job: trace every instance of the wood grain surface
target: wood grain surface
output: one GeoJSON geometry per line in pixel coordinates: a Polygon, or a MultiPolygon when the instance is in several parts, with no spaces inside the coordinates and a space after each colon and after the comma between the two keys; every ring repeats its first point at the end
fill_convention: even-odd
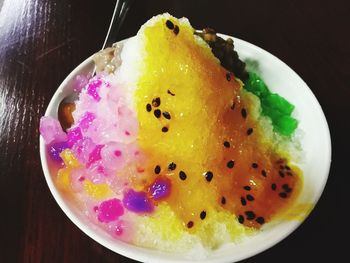
{"type": "MultiPolygon", "coordinates": [[[[87,0],[0,0],[0,231],[0,262],[134,262],[110,251],[86,236],[66,217],[53,198],[45,181],[40,163],[38,145],[39,136],[38,129],[39,120],[58,86],[69,72],[83,60],[101,48],[106,33],[114,6],[114,0],[93,1],[87,0]]],[[[346,168],[349,155],[350,73],[350,39],[349,34],[350,10],[348,1],[335,0],[331,1],[220,1],[136,0],[129,13],[121,30],[120,39],[135,35],[140,25],[152,16],[164,12],[169,12],[175,16],[187,16],[195,28],[211,27],[220,32],[235,36],[260,46],[280,58],[290,66],[305,80],[320,102],[328,120],[332,136],[333,160],[328,184],[317,206],[307,220],[289,237],[274,247],[243,262],[313,262],[318,258],[340,262],[348,247],[341,241],[347,228],[349,219],[345,212],[348,193],[350,171],[346,168]]]]}

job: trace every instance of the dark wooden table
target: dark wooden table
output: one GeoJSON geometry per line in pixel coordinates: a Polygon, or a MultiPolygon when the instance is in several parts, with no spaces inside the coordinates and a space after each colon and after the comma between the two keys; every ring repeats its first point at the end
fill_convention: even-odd
{"type": "MultiPolygon", "coordinates": [[[[98,244],[81,232],[65,215],[55,202],[46,184],[40,164],[38,146],[38,123],[50,99],[58,86],[68,73],[84,59],[100,48],[106,33],[114,5],[114,0],[97,1],[85,0],[0,0],[0,208],[0,262],[133,262],[112,252],[98,244]]],[[[142,24],[153,15],[167,11],[176,16],[187,16],[195,28],[210,26],[221,32],[249,41],[269,51],[290,65],[308,84],[318,99],[326,115],[332,135],[333,151],[333,161],[328,183],[322,198],[308,219],[289,237],[271,249],[243,262],[312,262],[317,258],[339,262],[349,246],[342,239],[349,224],[348,207],[345,203],[348,195],[350,170],[345,167],[349,165],[349,147],[350,81],[350,39],[349,35],[350,17],[350,8],[347,0],[319,1],[182,1],[168,0],[146,1],[137,0],[131,9],[120,34],[120,39],[134,35],[142,24]]]]}

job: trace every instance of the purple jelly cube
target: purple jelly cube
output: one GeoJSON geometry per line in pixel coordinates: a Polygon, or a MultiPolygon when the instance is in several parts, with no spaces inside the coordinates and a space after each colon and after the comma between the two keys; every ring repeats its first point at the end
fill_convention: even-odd
{"type": "Polygon", "coordinates": [[[48,146],[48,152],[51,159],[58,162],[62,162],[63,161],[60,156],[60,153],[64,150],[68,148],[69,148],[67,142],[56,142],[58,143],[54,143],[48,146]]]}
{"type": "Polygon", "coordinates": [[[132,189],[130,189],[124,194],[123,203],[124,207],[130,211],[137,213],[149,213],[153,211],[154,207],[151,201],[145,192],[137,192],[132,189]]]}
{"type": "Polygon", "coordinates": [[[169,180],[165,178],[158,178],[151,186],[149,189],[150,192],[153,198],[154,199],[156,200],[164,198],[168,196],[169,196],[171,188],[171,184],[169,180]]]}

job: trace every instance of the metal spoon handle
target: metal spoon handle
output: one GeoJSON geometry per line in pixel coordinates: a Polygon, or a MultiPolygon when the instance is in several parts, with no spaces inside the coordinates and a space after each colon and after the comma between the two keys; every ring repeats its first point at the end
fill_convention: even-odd
{"type": "Polygon", "coordinates": [[[103,44],[102,49],[112,46],[112,44],[116,42],[118,37],[118,34],[123,23],[125,19],[127,13],[131,5],[134,0],[117,0],[109,27],[105,40],[103,44]]]}

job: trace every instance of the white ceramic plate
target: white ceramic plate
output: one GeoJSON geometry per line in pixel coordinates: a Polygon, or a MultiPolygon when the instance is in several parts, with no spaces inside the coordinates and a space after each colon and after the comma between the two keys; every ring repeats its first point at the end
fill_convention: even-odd
{"type": "MultiPolygon", "coordinates": [[[[300,166],[304,173],[304,187],[300,195],[299,201],[315,205],[324,189],[329,171],[331,159],[331,145],[329,129],[323,112],[316,98],[306,84],[293,70],[280,60],[266,51],[245,41],[234,38],[235,47],[241,58],[248,62],[248,67],[254,67],[272,91],[277,92],[296,106],[296,116],[299,121],[299,127],[304,134],[300,141],[304,152],[304,159],[300,166]]],[[[141,248],[116,240],[86,220],[83,215],[70,204],[55,186],[49,171],[44,141],[40,137],[40,153],[42,166],[47,183],[56,201],[69,218],[86,234],[99,243],[115,252],[136,260],[144,262],[183,262],[187,259],[181,254],[166,253],[155,250],[141,248]]],[[[235,262],[253,256],[271,247],[286,237],[300,225],[303,220],[296,221],[286,221],[265,225],[263,231],[256,235],[248,238],[237,244],[228,244],[212,252],[206,260],[200,260],[200,262],[235,262]]],[[[93,69],[92,57],[89,57],[70,73],[60,86],[49,103],[45,115],[57,117],[57,109],[61,100],[71,93],[75,76],[81,74],[85,75],[93,69]]],[[[187,258],[188,262],[194,261],[187,258]]],[[[221,35],[226,38],[229,36],[221,35]]]]}

